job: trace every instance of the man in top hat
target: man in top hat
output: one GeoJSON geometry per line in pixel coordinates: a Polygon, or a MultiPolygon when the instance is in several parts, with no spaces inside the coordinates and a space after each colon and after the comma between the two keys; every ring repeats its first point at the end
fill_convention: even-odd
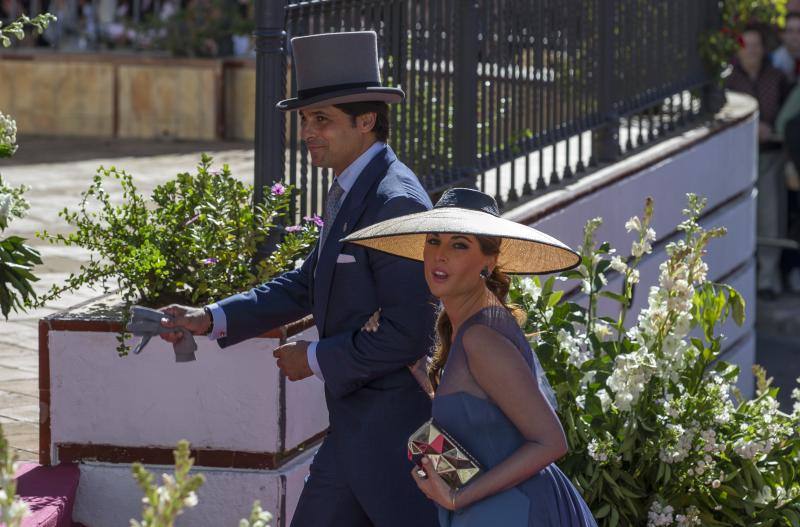
{"type": "MultiPolygon", "coordinates": [[[[351,232],[386,219],[431,209],[431,202],[413,172],[398,160],[386,143],[389,131],[388,103],[400,102],[405,97],[401,89],[381,86],[377,53],[377,37],[373,31],[314,35],[291,39],[298,86],[298,97],[278,102],[277,109],[300,112],[301,134],[315,166],[333,169],[335,177],[327,196],[320,239],[301,267],[251,290],[203,308],[171,306],[164,310],[177,318],[163,325],[183,326],[197,334],[207,333],[223,347],[257,336],[270,329],[313,313],[320,340],[316,342],[293,342],[275,349],[278,365],[292,382],[314,375],[323,381],[331,426],[312,464],[291,525],[295,527],[436,526],[436,509],[417,488],[409,474],[412,466],[406,457],[406,440],[431,414],[431,401],[407,367],[426,355],[432,344],[435,312],[420,263],[339,241],[351,232]],[[380,307],[381,317],[377,332],[360,331],[367,320],[380,307]]],[[[171,343],[180,338],[178,331],[163,337],[171,343]]]]}

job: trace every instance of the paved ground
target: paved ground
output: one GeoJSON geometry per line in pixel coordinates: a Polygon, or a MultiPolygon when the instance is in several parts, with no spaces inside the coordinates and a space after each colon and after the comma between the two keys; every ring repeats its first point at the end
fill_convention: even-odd
{"type": "MultiPolygon", "coordinates": [[[[36,284],[37,291],[46,291],[53,283],[61,283],[89,257],[85,251],[48,246],[34,237],[35,232],[45,229],[53,233],[69,231],[57,214],[64,206],[73,207],[78,204],[81,192],[87,188],[98,166],[118,166],[133,174],[138,187],[145,192],[179,172],[193,170],[202,151],[211,154],[219,164],[228,163],[235,175],[250,182],[253,171],[253,152],[250,144],[234,143],[162,142],[68,139],[20,138],[20,151],[14,158],[0,161],[0,172],[11,185],[26,184],[32,188],[27,194],[33,208],[25,219],[14,223],[8,232],[25,237],[42,252],[44,263],[37,271],[42,280],[36,284]]],[[[82,289],[34,312],[12,315],[8,321],[0,321],[0,424],[20,459],[38,459],[38,321],[41,317],[98,295],[97,291],[82,289]]],[[[800,335],[797,329],[800,318],[800,296],[786,295],[773,302],[760,302],[758,306],[758,362],[766,367],[782,390],[781,401],[785,409],[791,410],[790,393],[800,372],[800,335]]]]}

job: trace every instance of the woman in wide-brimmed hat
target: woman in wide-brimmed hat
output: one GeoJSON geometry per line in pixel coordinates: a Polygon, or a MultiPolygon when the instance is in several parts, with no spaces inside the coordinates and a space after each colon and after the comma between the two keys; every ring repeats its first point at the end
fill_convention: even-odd
{"type": "MultiPolygon", "coordinates": [[[[396,255],[424,262],[425,277],[432,293],[442,301],[437,326],[437,343],[427,371],[435,391],[432,420],[481,465],[481,471],[464,486],[450,486],[436,471],[430,458],[422,457],[422,471],[411,472],[421,490],[440,507],[440,524],[453,527],[514,526],[588,526],[597,525],[583,499],[568,479],[553,463],[567,452],[567,442],[554,410],[552,392],[520,325],[522,312],[506,304],[511,274],[544,274],[572,268],[578,264],[579,256],[561,242],[534,229],[501,218],[494,198],[472,189],[452,189],[446,192],[432,210],[381,222],[351,234],[344,240],[396,255]]],[[[374,316],[364,329],[372,330],[381,321],[374,316]]]]}

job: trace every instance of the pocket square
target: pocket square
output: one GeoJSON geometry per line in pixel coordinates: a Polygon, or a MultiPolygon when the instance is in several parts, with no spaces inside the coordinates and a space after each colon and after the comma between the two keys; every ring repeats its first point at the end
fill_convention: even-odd
{"type": "Polygon", "coordinates": [[[356,261],[355,257],[353,255],[349,254],[340,253],[337,257],[337,263],[355,263],[356,261]]]}

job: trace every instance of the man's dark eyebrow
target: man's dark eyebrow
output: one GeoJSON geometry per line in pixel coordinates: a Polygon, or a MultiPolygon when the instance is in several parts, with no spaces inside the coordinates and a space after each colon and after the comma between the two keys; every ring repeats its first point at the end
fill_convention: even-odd
{"type": "Polygon", "coordinates": [[[301,118],[306,118],[317,115],[328,117],[328,114],[323,110],[312,110],[314,109],[310,110],[300,111],[299,114],[301,118]]]}

